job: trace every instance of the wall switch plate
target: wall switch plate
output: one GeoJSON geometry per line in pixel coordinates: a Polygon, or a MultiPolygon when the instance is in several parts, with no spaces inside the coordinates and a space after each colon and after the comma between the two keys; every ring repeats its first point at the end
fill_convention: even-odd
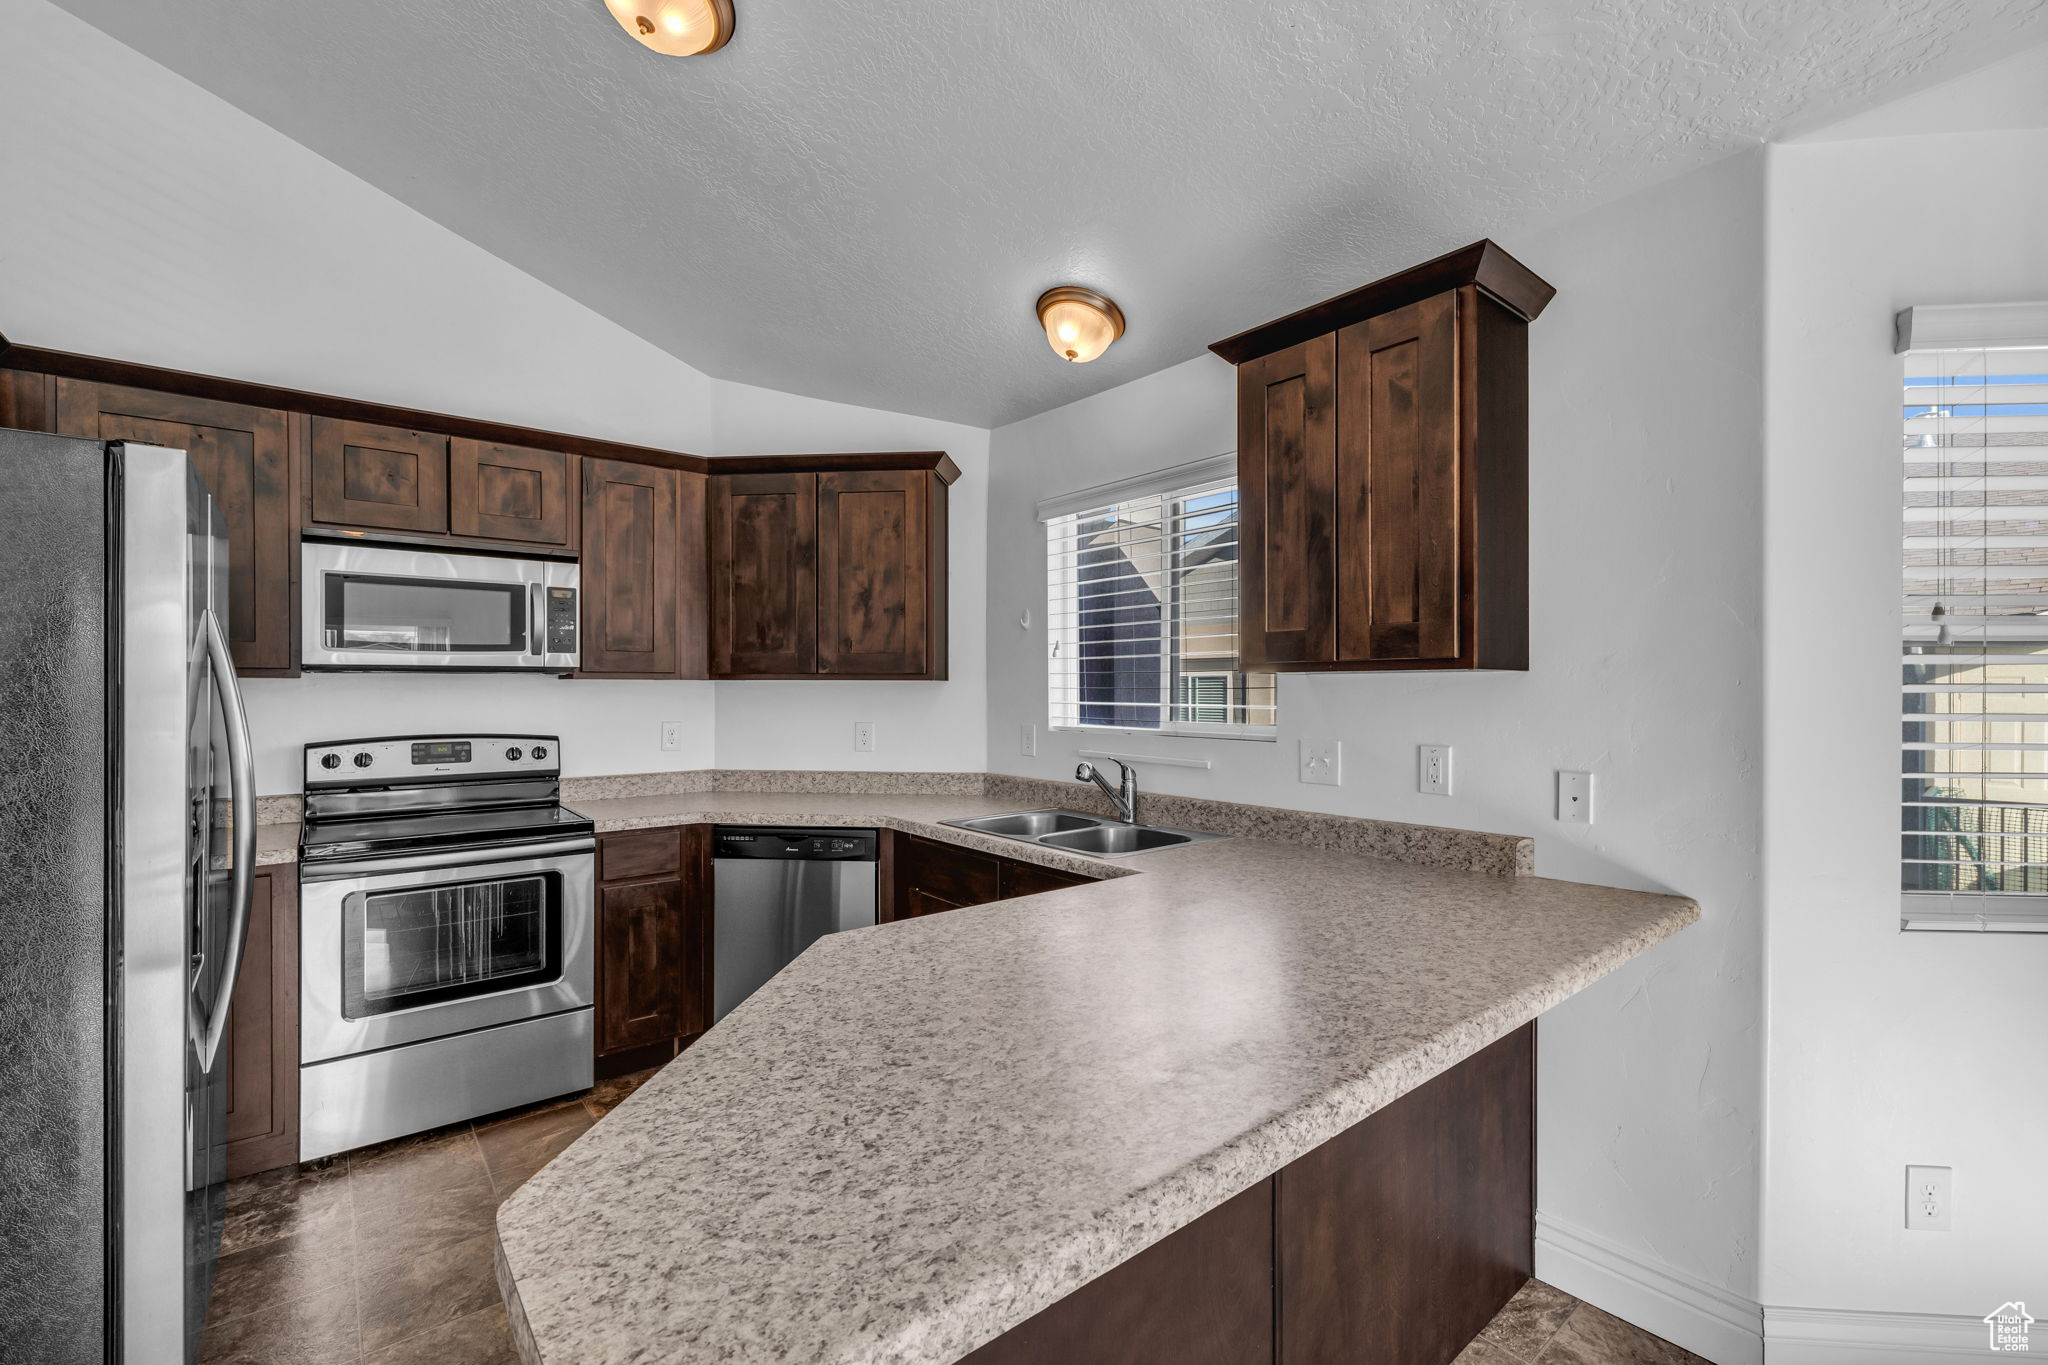
{"type": "Polygon", "coordinates": [[[860,721],[855,723],[854,732],[854,752],[871,753],[876,750],[876,734],[875,723],[870,721],[860,721]]]}
{"type": "Polygon", "coordinates": [[[1302,783],[1334,786],[1341,785],[1341,742],[1333,740],[1321,741],[1301,740],[1299,744],[1299,779],[1302,783]]]}
{"type": "Polygon", "coordinates": [[[1421,793],[1445,796],[1452,795],[1452,747],[1445,745],[1422,745],[1418,752],[1418,789],[1421,793]]]}
{"type": "Polygon", "coordinates": [[[1557,776],[1557,820],[1567,823],[1590,825],[1594,820],[1594,778],[1591,772],[1558,771],[1557,776]]]}
{"type": "Polygon", "coordinates": [[[1022,756],[1035,757],[1037,753],[1037,733],[1035,724],[1026,723],[1020,726],[1020,752],[1022,756]]]}
{"type": "Polygon", "coordinates": [[[1931,1166],[1908,1166],[1907,1173],[1906,1225],[1909,1230],[1950,1232],[1953,1199],[1952,1168],[1931,1166]]]}
{"type": "Polygon", "coordinates": [[[682,723],[674,721],[661,722],[660,731],[660,747],[662,751],[669,752],[681,751],[682,745],[682,723]]]}

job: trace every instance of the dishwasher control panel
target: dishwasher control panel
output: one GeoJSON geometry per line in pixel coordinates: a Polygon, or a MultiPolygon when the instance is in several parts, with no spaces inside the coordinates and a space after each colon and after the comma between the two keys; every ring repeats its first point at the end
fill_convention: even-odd
{"type": "Polygon", "coordinates": [[[773,828],[719,826],[714,830],[714,857],[721,859],[797,860],[810,861],[876,861],[878,857],[878,833],[870,829],[773,828]]]}

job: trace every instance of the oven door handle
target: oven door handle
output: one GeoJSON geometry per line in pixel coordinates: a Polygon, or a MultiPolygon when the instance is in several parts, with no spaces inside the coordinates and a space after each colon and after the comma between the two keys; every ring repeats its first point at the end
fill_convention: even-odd
{"type": "Polygon", "coordinates": [[[426,853],[379,859],[360,859],[302,864],[301,881],[329,881],[346,878],[353,879],[376,873],[422,870],[458,870],[533,859],[567,856],[594,850],[597,842],[591,836],[578,839],[468,850],[461,853],[426,853]]]}
{"type": "Polygon", "coordinates": [[[256,818],[252,743],[230,651],[214,612],[209,609],[202,615],[211,672],[224,712],[231,776],[231,818],[233,823],[232,912],[220,985],[201,1040],[201,1067],[210,1073],[226,1032],[230,1005],[243,957],[252,905],[256,854],[256,818]]]}

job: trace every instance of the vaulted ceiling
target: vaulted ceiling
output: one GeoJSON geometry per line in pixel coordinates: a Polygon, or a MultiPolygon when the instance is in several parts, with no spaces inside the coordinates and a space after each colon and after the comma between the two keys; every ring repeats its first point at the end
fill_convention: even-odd
{"type": "Polygon", "coordinates": [[[739,0],[736,39],[708,58],[664,59],[632,43],[596,0],[59,0],[60,4],[475,242],[710,374],[821,397],[993,426],[1187,359],[1215,339],[1472,240],[1583,207],[1771,137],[1959,73],[2048,35],[2045,0],[854,0],[739,0]],[[1056,283],[1081,283],[1115,297],[1131,319],[1127,336],[1099,362],[1069,367],[1049,352],[1031,314],[1036,295],[1056,283]]]}

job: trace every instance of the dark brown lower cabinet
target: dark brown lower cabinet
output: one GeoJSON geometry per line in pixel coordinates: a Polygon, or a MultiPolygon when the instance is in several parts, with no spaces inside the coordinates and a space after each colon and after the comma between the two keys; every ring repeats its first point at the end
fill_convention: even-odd
{"type": "Polygon", "coordinates": [[[1273,1182],[1267,1179],[1244,1192],[963,1358],[964,1365],[1255,1365],[1274,1362],[1273,1182]]]}
{"type": "Polygon", "coordinates": [[[892,886],[883,889],[888,918],[900,920],[1083,884],[1095,879],[918,836],[884,832],[894,843],[890,860],[892,886]]]}
{"type": "Polygon", "coordinates": [[[669,1060],[710,1026],[711,906],[708,891],[709,825],[608,834],[599,838],[596,919],[596,1072],[601,1077],[622,1074],[669,1060]]]}
{"type": "Polygon", "coordinates": [[[1534,1025],[1529,1023],[965,1357],[973,1365],[1210,1365],[1448,1365],[1531,1275],[1533,1264],[1533,1171],[1534,1025]]]}
{"type": "Polygon", "coordinates": [[[255,875],[248,934],[232,1000],[225,1049],[227,1088],[227,1174],[232,1179],[295,1163],[298,1149],[299,1007],[298,901],[296,869],[291,864],[261,867],[255,875]]]}

